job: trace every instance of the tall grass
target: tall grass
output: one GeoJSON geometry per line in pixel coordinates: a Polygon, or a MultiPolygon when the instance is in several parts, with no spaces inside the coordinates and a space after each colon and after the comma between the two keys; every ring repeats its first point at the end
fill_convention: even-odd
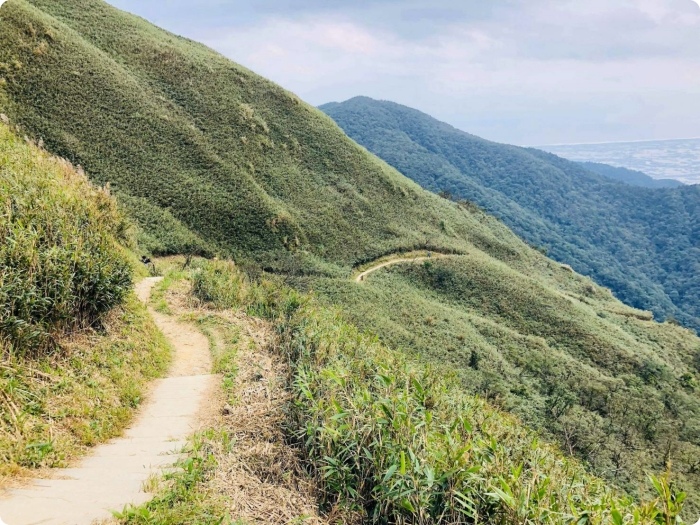
{"type": "Polygon", "coordinates": [[[47,349],[54,344],[56,335],[77,328],[93,325],[105,313],[122,300],[131,287],[131,266],[118,241],[126,242],[128,238],[128,224],[117,208],[107,189],[93,188],[82,173],[66,162],[51,158],[37,147],[24,144],[6,125],[0,125],[0,258],[0,342],[14,354],[47,349]]]}
{"type": "MultiPolygon", "coordinates": [[[[292,369],[290,384],[294,400],[289,408],[288,431],[291,439],[299,445],[319,483],[322,506],[354,522],[412,524],[492,523],[497,524],[544,523],[610,524],[680,523],[679,515],[685,495],[673,489],[667,475],[650,478],[658,497],[641,505],[590,474],[575,460],[566,458],[558,449],[542,442],[516,418],[506,415],[479,398],[463,393],[456,377],[447,371],[411,361],[343,321],[337,312],[319,306],[312,300],[278,283],[268,281],[249,286],[242,305],[273,320],[279,335],[278,350],[289,358],[292,369]]],[[[231,265],[230,279],[242,283],[241,274],[231,265]]]]}

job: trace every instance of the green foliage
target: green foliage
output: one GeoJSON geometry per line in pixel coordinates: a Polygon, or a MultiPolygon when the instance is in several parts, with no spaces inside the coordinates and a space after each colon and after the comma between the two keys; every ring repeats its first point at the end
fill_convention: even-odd
{"type": "Polygon", "coordinates": [[[20,354],[44,349],[55,344],[55,337],[66,330],[94,325],[110,309],[121,302],[131,287],[131,267],[129,261],[118,242],[128,242],[128,225],[107,190],[94,189],[83,175],[66,162],[51,158],[37,147],[28,145],[15,136],[6,125],[0,124],[0,255],[0,342],[5,352],[20,354]]]}
{"type": "MultiPolygon", "coordinates": [[[[201,247],[240,257],[269,272],[285,273],[296,287],[317,290],[321,299],[341,305],[347,318],[377,333],[391,346],[451,365],[458,371],[463,389],[484,394],[567,446],[567,452],[598,460],[591,467],[635,491],[640,471],[661,471],[660,459],[667,450],[678,466],[680,487],[689,487],[689,509],[696,505],[699,470],[690,464],[698,445],[697,393],[684,378],[699,341],[683,328],[650,322],[650,313],[625,307],[592,282],[550,261],[518,239],[506,226],[468,202],[456,203],[425,191],[348,139],[329,118],[284,90],[202,46],[170,34],[96,0],[14,0],[4,5],[0,28],[0,106],[33,137],[44,139],[48,148],[85,167],[90,176],[117,189],[156,251],[196,251],[201,247]],[[348,279],[353,267],[393,253],[420,249],[463,255],[423,267],[382,269],[360,286],[348,279]],[[655,386],[636,374],[645,359],[665,367],[655,386]],[[628,418],[619,420],[604,411],[612,406],[628,418]],[[625,405],[628,392],[633,394],[634,405],[625,405]]],[[[512,148],[495,171],[485,170],[491,181],[523,186],[514,193],[539,202],[566,203],[574,223],[580,222],[580,210],[558,193],[576,184],[562,185],[555,157],[537,160],[538,152],[527,152],[528,164],[541,169],[554,182],[539,195],[527,169],[522,168],[523,150],[512,148]]],[[[272,319],[282,309],[290,319],[304,301],[271,282],[251,287],[242,297],[214,270],[218,285],[199,287],[203,297],[219,297],[222,305],[242,301],[248,313],[272,319]]],[[[558,258],[567,250],[580,254],[579,246],[563,236],[549,244],[544,239],[554,219],[536,216],[506,197],[496,199],[502,211],[514,207],[523,212],[523,224],[536,224],[538,234],[527,237],[530,244],[546,248],[558,258]]],[[[616,290],[652,289],[643,275],[621,271],[614,260],[595,256],[590,263],[609,270],[616,290]]],[[[654,231],[669,240],[669,253],[695,257],[690,235],[678,237],[666,222],[654,231]]],[[[480,142],[485,149],[467,161],[476,166],[490,165],[489,144],[480,142]]],[[[680,197],[668,205],[673,217],[677,208],[695,209],[680,197]]],[[[629,201],[619,201],[603,209],[612,216],[629,201]]],[[[695,296],[692,286],[680,282],[676,288],[695,296]]],[[[638,253],[621,244],[618,256],[638,253]]],[[[609,225],[592,222],[605,234],[609,225]]],[[[629,234],[616,231],[621,243],[629,234]]],[[[650,268],[660,263],[647,257],[650,268]]]]}
{"type": "Polygon", "coordinates": [[[244,283],[242,275],[236,269],[232,262],[226,261],[212,261],[214,262],[197,263],[192,279],[192,292],[199,300],[213,304],[216,308],[223,309],[237,308],[241,303],[244,293],[244,283]]]}
{"type": "Polygon", "coordinates": [[[635,186],[654,188],[670,188],[683,186],[682,182],[672,179],[655,179],[639,171],[629,169],[620,167],[616,167],[605,164],[593,162],[581,162],[580,164],[586,169],[609,179],[635,186]]]}
{"type": "MultiPolygon", "coordinates": [[[[289,431],[303,451],[319,485],[323,507],[360,522],[375,523],[635,523],[674,523],[679,514],[684,496],[672,486],[667,477],[651,478],[658,495],[648,503],[636,506],[631,499],[615,494],[604,482],[589,475],[577,461],[564,459],[559,451],[543,443],[514,418],[495,409],[482,400],[462,393],[455,375],[443,369],[418,364],[355,329],[330,309],[322,308],[279,283],[252,284],[266,288],[262,295],[271,297],[267,312],[272,315],[279,335],[279,350],[289,358],[293,373],[290,380],[293,399],[289,414],[289,431]]],[[[238,271],[229,266],[230,278],[239,279],[238,271]]],[[[260,302],[260,296],[250,292],[246,296],[260,302]]]]}
{"type": "Polygon", "coordinates": [[[639,497],[648,471],[662,471],[668,458],[673,459],[675,480],[689,495],[689,512],[696,512],[700,487],[696,458],[700,456],[699,426],[700,400],[696,387],[698,372],[693,363],[700,345],[696,336],[687,329],[652,322],[644,313],[621,305],[609,292],[549,261],[529,267],[526,273],[475,251],[467,255],[389,267],[373,274],[361,286],[343,279],[293,279],[291,285],[314,291],[325,304],[340,305],[345,319],[377,335],[391,347],[404,349],[419,358],[450,367],[458,374],[463,389],[483,397],[518,416],[569,452],[582,458],[592,471],[639,497]]]}
{"type": "Polygon", "coordinates": [[[345,102],[324,105],[320,108],[335,119],[348,135],[425,188],[456,198],[472,201],[498,217],[531,245],[541,247],[554,259],[568,263],[578,272],[591,277],[614,292],[619,299],[634,307],[652,311],[661,318],[673,316],[686,326],[700,330],[700,291],[696,267],[700,262],[700,248],[697,243],[700,206],[700,185],[658,189],[625,186],[593,173],[580,165],[540,151],[493,143],[458,130],[417,111],[397,104],[358,97],[345,102]]]}
{"type": "Polygon", "coordinates": [[[123,207],[128,216],[137,222],[139,226],[137,234],[138,245],[140,249],[156,256],[163,256],[181,254],[205,256],[211,256],[215,251],[211,245],[189,230],[166,209],[161,208],[151,203],[148,199],[133,197],[126,194],[117,195],[119,204],[123,207]]]}
{"type": "Polygon", "coordinates": [[[134,411],[144,398],[147,383],[164,372],[169,362],[170,349],[143,306],[131,295],[121,307],[115,308],[107,319],[105,330],[101,334],[89,333],[60,342],[62,351],[51,355],[23,356],[11,355],[4,358],[0,373],[0,477],[32,474],[32,469],[62,467],[86,452],[88,448],[119,435],[131,421],[134,411]]]}
{"type": "Polygon", "coordinates": [[[220,499],[198,489],[199,485],[211,476],[216,466],[216,462],[208,446],[210,441],[219,441],[229,439],[227,435],[217,434],[215,430],[205,430],[194,435],[189,442],[190,447],[184,459],[178,461],[175,469],[165,475],[164,486],[160,487],[155,497],[141,506],[128,506],[119,512],[114,512],[114,516],[120,523],[138,525],[227,525],[232,522],[227,516],[225,505],[220,499]]]}
{"type": "Polygon", "coordinates": [[[30,135],[45,142],[48,149],[84,167],[89,176],[101,184],[109,182],[141,227],[144,246],[156,253],[217,251],[255,260],[270,270],[299,273],[328,273],[399,250],[433,246],[459,251],[472,242],[498,247],[501,237],[511,237],[505,228],[479,222],[477,218],[423,190],[352,142],[328,117],[290,93],[199,44],[175,36],[97,0],[17,0],[3,6],[0,39],[0,71],[0,107],[30,135]]]}

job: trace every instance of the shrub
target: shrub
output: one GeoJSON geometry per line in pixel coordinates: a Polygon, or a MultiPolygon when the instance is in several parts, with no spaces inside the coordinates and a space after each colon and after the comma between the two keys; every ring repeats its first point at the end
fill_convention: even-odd
{"type": "Polygon", "coordinates": [[[219,309],[238,308],[242,303],[244,292],[243,276],[237,269],[232,262],[224,261],[208,261],[204,260],[197,263],[192,279],[192,291],[195,297],[202,301],[210,303],[219,309]]]}
{"type": "Polygon", "coordinates": [[[4,125],[0,125],[0,237],[3,241],[0,245],[0,342],[15,353],[44,350],[52,346],[56,335],[72,329],[90,326],[98,322],[101,316],[122,300],[131,287],[131,267],[119,241],[126,243],[129,237],[129,224],[119,212],[108,190],[92,187],[80,170],[76,170],[67,162],[53,159],[36,147],[23,143],[4,125]]]}

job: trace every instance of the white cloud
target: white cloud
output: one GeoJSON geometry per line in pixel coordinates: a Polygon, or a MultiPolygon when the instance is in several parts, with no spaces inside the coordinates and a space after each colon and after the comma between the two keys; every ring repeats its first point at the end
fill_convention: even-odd
{"type": "MultiPolygon", "coordinates": [[[[523,143],[578,142],[692,136],[700,136],[700,8],[700,0],[498,0],[375,0],[352,3],[305,0],[288,9],[277,2],[260,2],[266,6],[251,15],[258,3],[244,4],[250,18],[238,19],[231,0],[217,0],[218,7],[231,5],[229,18],[189,25],[187,36],[201,40],[240,63],[298,93],[314,105],[361,94],[388,99],[416,107],[487,138],[523,143]]],[[[136,6],[155,4],[155,0],[141,0],[136,6]]]]}

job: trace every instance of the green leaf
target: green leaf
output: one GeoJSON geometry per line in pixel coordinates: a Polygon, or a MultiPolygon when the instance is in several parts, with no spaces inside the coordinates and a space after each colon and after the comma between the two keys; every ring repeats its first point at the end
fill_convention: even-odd
{"type": "Polygon", "coordinates": [[[623,525],[624,521],[622,516],[620,512],[616,509],[611,510],[611,514],[614,525],[623,525]]]}
{"type": "Polygon", "coordinates": [[[398,469],[398,465],[394,464],[388,469],[383,478],[382,483],[386,483],[394,474],[397,470],[398,469]]]}

